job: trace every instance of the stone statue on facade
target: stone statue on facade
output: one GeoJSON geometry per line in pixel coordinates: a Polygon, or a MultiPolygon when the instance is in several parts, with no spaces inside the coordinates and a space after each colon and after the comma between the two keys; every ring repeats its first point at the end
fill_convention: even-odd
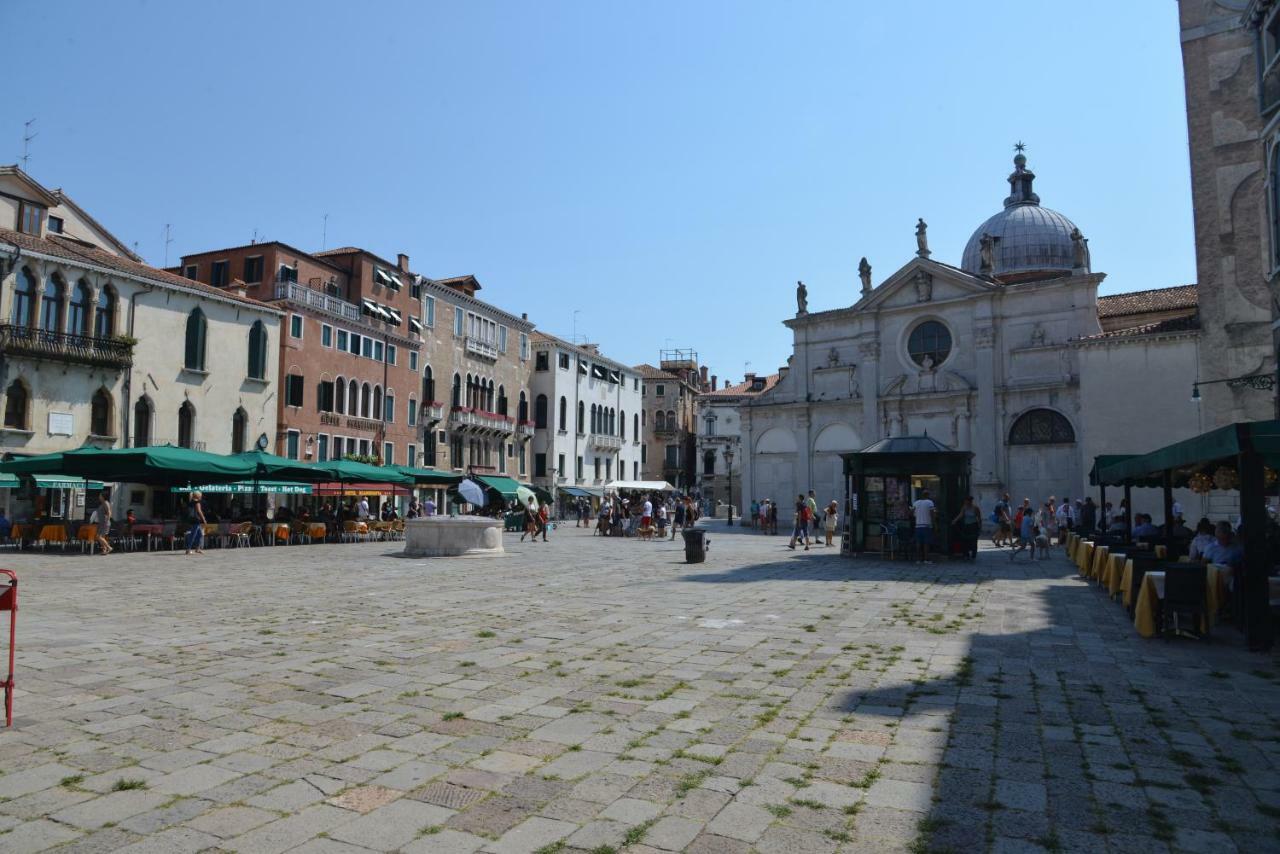
{"type": "Polygon", "coordinates": [[[1073,268],[1078,269],[1084,269],[1087,265],[1087,242],[1078,228],[1074,227],[1069,235],[1072,241],[1073,251],[1073,268]]]}
{"type": "Polygon", "coordinates": [[[1046,342],[1046,334],[1041,324],[1036,323],[1030,335],[1030,344],[1035,347],[1044,346],[1046,342]]]}
{"type": "Polygon", "coordinates": [[[928,258],[931,254],[928,247],[927,234],[927,224],[922,218],[918,218],[918,222],[915,230],[918,247],[917,256],[924,258],[928,258]]]}
{"type": "Polygon", "coordinates": [[[859,275],[861,282],[862,294],[864,297],[870,294],[872,290],[871,279],[872,268],[865,256],[861,258],[858,269],[859,275]]]}
{"type": "Polygon", "coordinates": [[[930,301],[932,297],[932,276],[924,270],[917,270],[913,280],[916,290],[917,302],[923,302],[930,301]]]}
{"type": "Polygon", "coordinates": [[[985,232],[981,236],[979,243],[980,249],[980,275],[987,276],[992,276],[994,269],[994,238],[989,234],[985,232]]]}
{"type": "Polygon", "coordinates": [[[797,298],[797,314],[807,314],[807,289],[805,285],[802,281],[797,281],[796,300],[797,298]]]}

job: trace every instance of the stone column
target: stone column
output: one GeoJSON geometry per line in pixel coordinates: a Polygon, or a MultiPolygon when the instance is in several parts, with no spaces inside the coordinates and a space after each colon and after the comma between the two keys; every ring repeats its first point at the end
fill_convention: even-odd
{"type": "Polygon", "coordinates": [[[997,350],[995,346],[996,330],[993,325],[979,325],[975,330],[975,361],[977,388],[977,410],[974,422],[973,450],[975,455],[973,463],[973,478],[976,483],[992,480],[1004,480],[1007,487],[1007,479],[1001,471],[999,449],[1002,442],[1002,429],[996,408],[995,389],[998,380],[996,369],[997,350]]]}
{"type": "Polygon", "coordinates": [[[880,385],[879,371],[880,347],[878,339],[862,340],[858,350],[860,361],[858,372],[860,376],[859,386],[862,402],[862,440],[867,446],[882,438],[883,430],[880,419],[879,391],[880,385]]]}

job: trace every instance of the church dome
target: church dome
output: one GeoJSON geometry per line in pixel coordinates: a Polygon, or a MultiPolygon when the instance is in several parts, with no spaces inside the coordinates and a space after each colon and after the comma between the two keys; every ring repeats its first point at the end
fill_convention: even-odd
{"type": "Polygon", "coordinates": [[[1026,157],[1019,151],[1014,159],[1015,171],[1008,177],[1012,193],[1004,200],[1004,209],[988,219],[974,231],[964,250],[961,267],[967,272],[1005,282],[1054,277],[1089,270],[1087,244],[1074,223],[1064,215],[1040,205],[1039,197],[1031,190],[1035,175],[1026,165],[1026,157]],[[991,239],[990,268],[983,263],[983,235],[991,239]]]}

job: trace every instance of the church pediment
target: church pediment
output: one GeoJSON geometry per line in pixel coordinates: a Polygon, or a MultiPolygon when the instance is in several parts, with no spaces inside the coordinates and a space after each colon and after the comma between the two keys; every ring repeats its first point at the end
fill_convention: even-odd
{"type": "Polygon", "coordinates": [[[967,393],[973,390],[972,384],[963,377],[951,371],[921,371],[892,377],[885,385],[881,393],[882,397],[928,394],[944,394],[967,393]]]}
{"type": "Polygon", "coordinates": [[[859,310],[903,308],[935,302],[988,294],[996,289],[996,285],[952,267],[925,259],[915,258],[893,274],[854,307],[859,310]]]}

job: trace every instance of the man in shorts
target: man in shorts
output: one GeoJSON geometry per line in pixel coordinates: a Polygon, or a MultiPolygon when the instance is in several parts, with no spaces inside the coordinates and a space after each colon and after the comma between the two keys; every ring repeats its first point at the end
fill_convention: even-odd
{"type": "Polygon", "coordinates": [[[929,558],[929,549],[932,544],[936,510],[934,502],[930,499],[928,490],[921,490],[920,496],[912,505],[915,523],[915,542],[919,550],[919,559],[918,563],[931,564],[929,558]]]}
{"type": "Polygon", "coordinates": [[[793,531],[788,548],[794,550],[798,540],[803,542],[804,550],[809,550],[808,534],[809,510],[804,494],[800,493],[795,507],[793,531]]]}

